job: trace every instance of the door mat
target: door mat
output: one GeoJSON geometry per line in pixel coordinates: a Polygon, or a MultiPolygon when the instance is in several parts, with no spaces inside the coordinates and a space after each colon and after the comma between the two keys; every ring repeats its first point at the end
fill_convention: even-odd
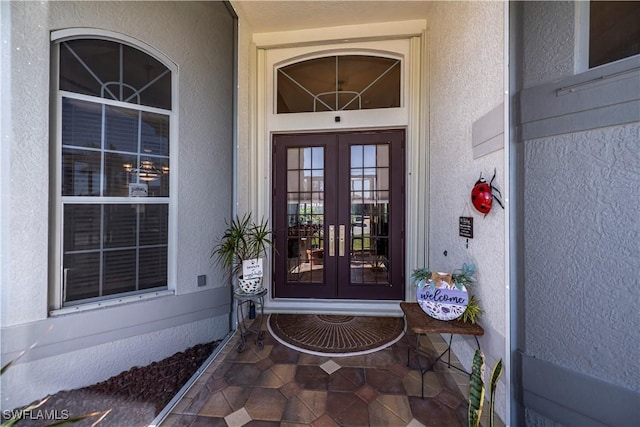
{"type": "Polygon", "coordinates": [[[405,325],[403,317],[386,317],[312,314],[286,314],[278,313],[269,315],[268,328],[274,338],[284,345],[301,352],[322,356],[343,357],[371,353],[386,348],[401,339],[404,334],[405,325]]]}

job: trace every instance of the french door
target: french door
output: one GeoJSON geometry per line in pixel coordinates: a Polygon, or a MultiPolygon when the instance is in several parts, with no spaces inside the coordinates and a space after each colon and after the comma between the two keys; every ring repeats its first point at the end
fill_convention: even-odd
{"type": "Polygon", "coordinates": [[[273,223],[275,232],[274,279],[274,297],[279,298],[308,298],[394,300],[404,300],[404,230],[405,130],[384,130],[363,132],[307,134],[281,134],[273,136],[273,223]]]}

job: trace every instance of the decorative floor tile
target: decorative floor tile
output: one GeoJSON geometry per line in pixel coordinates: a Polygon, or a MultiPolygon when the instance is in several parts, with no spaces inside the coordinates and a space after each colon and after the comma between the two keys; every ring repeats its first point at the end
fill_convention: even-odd
{"type": "Polygon", "coordinates": [[[340,427],[329,415],[325,414],[319,418],[312,422],[312,427],[340,427]]]}
{"type": "Polygon", "coordinates": [[[304,402],[297,396],[288,400],[283,414],[282,415],[282,421],[286,422],[299,423],[309,424],[313,421],[319,417],[315,414],[304,404],[304,402]]]}
{"type": "Polygon", "coordinates": [[[224,395],[226,400],[231,407],[233,411],[237,411],[245,405],[248,398],[252,390],[252,388],[237,386],[230,386],[222,390],[222,394],[224,395]]]}
{"type": "Polygon", "coordinates": [[[365,355],[357,355],[359,356],[354,356],[342,357],[340,358],[338,363],[343,367],[362,367],[366,366],[365,357],[365,355]]]}
{"type": "Polygon", "coordinates": [[[394,414],[403,421],[404,424],[407,424],[413,417],[410,406],[407,396],[403,395],[383,395],[378,396],[375,402],[381,405],[394,414]]]}
{"type": "Polygon", "coordinates": [[[364,368],[354,368],[348,367],[346,368],[342,368],[338,371],[330,375],[328,387],[329,391],[355,391],[364,385],[364,368]]]}
{"type": "Polygon", "coordinates": [[[209,392],[214,393],[228,386],[228,383],[223,378],[219,378],[217,379],[213,377],[212,377],[206,382],[206,386],[209,391],[209,392]]]}
{"type": "Polygon", "coordinates": [[[272,351],[270,352],[269,357],[274,363],[281,363],[283,364],[287,363],[292,364],[296,364],[300,357],[300,353],[296,351],[282,345],[278,345],[273,347],[272,351]]]}
{"type": "Polygon", "coordinates": [[[229,415],[224,418],[228,426],[235,426],[239,427],[244,425],[251,421],[252,419],[248,412],[247,412],[245,408],[241,408],[241,409],[229,415]]]}
{"type": "Polygon", "coordinates": [[[300,365],[312,365],[319,366],[324,363],[331,359],[330,358],[316,355],[306,354],[308,353],[303,353],[302,355],[301,353],[298,363],[300,365]]]}
{"type": "Polygon", "coordinates": [[[365,362],[366,366],[372,367],[376,367],[385,368],[391,364],[400,363],[405,363],[407,360],[399,360],[393,352],[389,350],[383,350],[365,355],[365,362]]]}
{"type": "Polygon", "coordinates": [[[263,371],[269,368],[274,365],[274,363],[270,358],[266,357],[257,362],[256,365],[259,369],[263,371]]]}
{"type": "Polygon", "coordinates": [[[329,375],[318,366],[298,366],[296,371],[295,380],[303,389],[320,390],[327,390],[329,375]]]}
{"type": "MultiPolygon", "coordinates": [[[[345,357],[323,357],[300,353],[282,345],[266,331],[263,350],[259,350],[249,342],[243,353],[237,353],[231,341],[219,355],[222,359],[211,364],[163,423],[162,427],[234,426],[259,427],[308,427],[365,426],[383,427],[462,426],[466,424],[468,376],[441,363],[424,375],[424,398],[420,398],[422,377],[419,367],[436,357],[422,356],[419,360],[411,351],[407,367],[408,343],[415,344],[415,336],[401,341],[386,349],[365,355],[345,357]]],[[[420,336],[421,348],[436,355],[430,340],[420,336]]],[[[437,348],[446,349],[446,342],[438,335],[433,337],[437,348]]],[[[488,414],[483,411],[482,425],[488,425],[488,414]]],[[[505,427],[503,423],[496,417],[496,427],[505,427]]],[[[452,357],[452,362],[459,366],[457,359],[452,357]]]]}
{"type": "Polygon", "coordinates": [[[370,426],[368,405],[364,402],[360,400],[355,402],[346,409],[333,417],[337,424],[341,426],[360,427],[370,426]]]}
{"type": "Polygon", "coordinates": [[[233,385],[246,386],[255,385],[262,371],[253,364],[235,363],[233,367],[228,370],[224,377],[228,384],[233,385]]]}
{"type": "Polygon", "coordinates": [[[382,405],[377,401],[373,401],[368,407],[369,415],[369,426],[392,427],[404,427],[409,422],[404,420],[399,417],[394,413],[387,408],[382,405]]]}
{"type": "Polygon", "coordinates": [[[320,366],[326,373],[330,375],[332,374],[341,368],[341,366],[334,361],[332,360],[328,360],[320,365],[320,366]]]}
{"type": "Polygon", "coordinates": [[[205,403],[209,399],[210,394],[207,388],[203,386],[191,401],[188,407],[184,409],[183,413],[191,415],[197,415],[205,403]]]}
{"type": "Polygon", "coordinates": [[[199,416],[220,417],[224,417],[234,412],[224,396],[222,392],[217,392],[209,396],[208,400],[203,405],[198,414],[199,416]]]}
{"type": "Polygon", "coordinates": [[[258,420],[253,420],[243,426],[244,427],[277,427],[282,426],[281,422],[268,421],[258,420]]]}
{"type": "Polygon", "coordinates": [[[390,371],[378,368],[366,368],[365,373],[366,383],[370,385],[381,393],[389,393],[393,394],[404,393],[404,388],[402,383],[402,379],[390,371]]]}
{"type": "Polygon", "coordinates": [[[186,427],[190,426],[193,422],[195,420],[196,416],[191,415],[171,414],[162,422],[162,427],[186,427]]]}
{"type": "Polygon", "coordinates": [[[424,377],[424,387],[422,384],[420,371],[410,371],[402,380],[403,385],[407,396],[416,396],[421,397],[423,393],[425,398],[429,397],[429,398],[437,396],[441,392],[442,388],[436,375],[432,372],[427,372],[424,377]]]}
{"type": "Polygon", "coordinates": [[[392,372],[399,377],[402,378],[410,371],[410,369],[403,365],[397,364],[398,363],[393,363],[388,366],[387,369],[392,372]]]}
{"type": "Polygon", "coordinates": [[[298,384],[294,381],[291,381],[283,386],[279,389],[282,394],[283,394],[285,398],[289,399],[295,396],[302,390],[298,384]]]}
{"type": "Polygon", "coordinates": [[[303,390],[296,397],[314,414],[314,419],[320,416],[325,413],[326,409],[327,397],[328,393],[323,391],[319,391],[303,390]]]}
{"type": "Polygon", "coordinates": [[[416,420],[428,427],[439,427],[446,426],[450,427],[463,426],[463,422],[458,417],[455,411],[437,400],[428,398],[422,399],[419,397],[408,397],[412,413],[416,420]]]}
{"type": "Polygon", "coordinates": [[[460,394],[451,392],[451,391],[444,389],[436,396],[436,399],[453,409],[457,408],[462,402],[462,397],[460,394]]]}
{"type": "Polygon", "coordinates": [[[272,372],[286,384],[287,383],[294,380],[296,375],[297,367],[296,365],[286,364],[276,364],[270,368],[272,372]]]}
{"type": "Polygon", "coordinates": [[[326,407],[325,412],[335,420],[342,412],[350,410],[351,406],[357,403],[361,403],[363,402],[356,394],[348,392],[328,392],[327,397],[326,407]]]}
{"type": "Polygon", "coordinates": [[[224,418],[217,418],[219,417],[214,418],[202,416],[197,416],[193,422],[188,427],[225,427],[229,425],[224,418]]]}
{"type": "Polygon", "coordinates": [[[285,383],[282,379],[277,376],[272,370],[268,369],[268,370],[262,372],[256,384],[257,386],[271,388],[278,388],[282,387],[285,383]]]}
{"type": "Polygon", "coordinates": [[[279,421],[281,418],[288,400],[276,389],[271,389],[256,387],[254,387],[245,405],[246,411],[251,415],[252,419],[256,420],[279,421]]]}
{"type": "Polygon", "coordinates": [[[373,401],[378,397],[379,393],[375,388],[368,384],[366,384],[358,390],[355,394],[367,404],[373,401]]]}

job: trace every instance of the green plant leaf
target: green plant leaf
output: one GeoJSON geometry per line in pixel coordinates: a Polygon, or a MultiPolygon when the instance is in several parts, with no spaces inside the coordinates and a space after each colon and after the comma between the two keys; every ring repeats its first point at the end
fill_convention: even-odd
{"type": "Polygon", "coordinates": [[[479,426],[484,399],[485,389],[483,379],[485,367],[485,359],[484,355],[480,349],[476,349],[472,362],[472,369],[469,384],[469,396],[468,419],[468,427],[475,427],[479,426]]]}
{"type": "Polygon", "coordinates": [[[484,311],[480,308],[479,301],[474,295],[470,295],[467,306],[465,310],[460,318],[464,322],[475,324],[477,322],[484,311]]]}
{"type": "Polygon", "coordinates": [[[242,265],[243,261],[251,259],[263,258],[266,254],[268,249],[273,246],[273,242],[270,237],[273,231],[268,227],[268,222],[264,217],[257,223],[253,221],[251,213],[246,213],[241,217],[237,215],[229,222],[225,222],[227,227],[219,241],[214,246],[212,250],[211,257],[216,258],[217,263],[225,269],[229,271],[231,275],[239,275],[242,270],[242,265]]]}
{"type": "Polygon", "coordinates": [[[503,362],[501,358],[494,366],[491,372],[489,381],[490,385],[490,390],[489,423],[489,427],[494,427],[495,400],[495,394],[498,382],[501,375],[503,371],[503,362]]]}

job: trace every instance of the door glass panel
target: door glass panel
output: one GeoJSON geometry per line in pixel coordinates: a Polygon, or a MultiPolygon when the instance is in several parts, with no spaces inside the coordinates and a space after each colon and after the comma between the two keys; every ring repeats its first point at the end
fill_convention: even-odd
{"type": "Polygon", "coordinates": [[[352,283],[372,283],[376,284],[389,283],[389,247],[388,243],[389,217],[389,149],[388,144],[374,145],[355,145],[351,146],[350,173],[351,186],[350,195],[351,204],[350,275],[352,283]]]}
{"type": "Polygon", "coordinates": [[[287,148],[287,222],[288,226],[287,239],[287,281],[303,283],[324,282],[324,147],[307,147],[305,148],[287,148]]]}

